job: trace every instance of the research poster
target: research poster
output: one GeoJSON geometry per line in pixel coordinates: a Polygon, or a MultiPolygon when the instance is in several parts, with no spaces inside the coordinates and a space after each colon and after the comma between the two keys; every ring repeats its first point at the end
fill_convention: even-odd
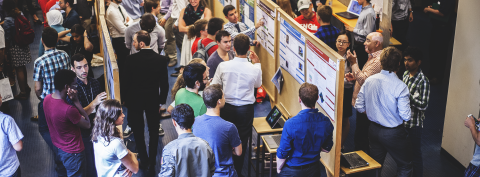
{"type": "Polygon", "coordinates": [[[282,18],[280,20],[280,49],[279,53],[280,57],[280,66],[292,75],[300,84],[304,84],[305,74],[305,65],[304,67],[305,61],[304,62],[305,54],[305,37],[290,24],[282,18]]]}
{"type": "MultiPolygon", "coordinates": [[[[249,28],[253,27],[255,26],[254,21],[255,16],[254,15],[254,0],[240,0],[240,17],[242,22],[249,28]]],[[[254,39],[254,34],[251,34],[249,37],[252,39],[254,39]]]]}
{"type": "Polygon", "coordinates": [[[330,118],[335,122],[335,101],[336,79],[337,63],[331,59],[319,49],[312,43],[307,40],[306,56],[307,60],[306,64],[307,66],[307,82],[313,84],[317,86],[319,90],[319,99],[317,100],[318,104],[322,107],[330,118]]]}
{"type": "Polygon", "coordinates": [[[256,12],[256,16],[257,22],[260,21],[264,22],[264,26],[261,27],[256,30],[257,32],[257,41],[260,42],[261,46],[267,50],[269,54],[273,57],[274,57],[274,46],[275,24],[275,19],[276,13],[275,9],[271,9],[262,2],[257,0],[256,12]]]}

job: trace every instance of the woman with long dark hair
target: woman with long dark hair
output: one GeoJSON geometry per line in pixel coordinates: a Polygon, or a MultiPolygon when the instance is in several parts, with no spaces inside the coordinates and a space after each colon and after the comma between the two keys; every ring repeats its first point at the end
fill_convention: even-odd
{"type": "Polygon", "coordinates": [[[94,121],[94,127],[92,131],[92,139],[94,146],[95,158],[95,162],[98,175],[107,177],[118,176],[131,176],[133,172],[136,174],[139,169],[139,164],[135,155],[131,151],[127,149],[120,134],[120,130],[115,127],[123,124],[124,116],[121,105],[119,101],[111,99],[101,103],[97,111],[94,121]]]}

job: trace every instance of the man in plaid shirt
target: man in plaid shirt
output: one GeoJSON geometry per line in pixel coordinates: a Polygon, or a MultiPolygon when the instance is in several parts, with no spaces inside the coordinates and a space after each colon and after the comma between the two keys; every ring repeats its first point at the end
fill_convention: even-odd
{"type": "Polygon", "coordinates": [[[408,132],[412,147],[413,157],[413,166],[414,170],[413,171],[414,177],[419,177],[423,176],[423,163],[421,149],[421,138],[422,134],[423,122],[425,118],[424,113],[427,108],[429,99],[430,89],[430,85],[429,80],[425,77],[423,73],[419,67],[421,63],[422,52],[419,48],[408,47],[404,52],[404,61],[406,70],[403,76],[403,81],[408,87],[410,93],[411,119],[408,121],[404,122],[405,127],[408,132]]]}
{"type": "MultiPolygon", "coordinates": [[[[56,46],[58,37],[58,34],[56,30],[50,27],[44,29],[42,36],[42,43],[45,49],[45,53],[34,61],[34,68],[33,79],[35,83],[35,92],[37,96],[40,101],[38,105],[38,111],[39,131],[43,138],[55,154],[56,149],[52,143],[50,135],[49,130],[45,117],[43,106],[43,100],[48,94],[52,94],[55,90],[54,83],[54,77],[56,72],[62,69],[69,69],[68,67],[70,59],[67,53],[61,50],[56,50],[56,46]]],[[[66,175],[66,170],[61,161],[55,158],[55,161],[57,165],[56,169],[59,176],[62,175],[66,175]]]]}
{"type": "Polygon", "coordinates": [[[316,17],[319,24],[321,25],[318,30],[314,35],[320,39],[325,43],[332,49],[336,49],[336,39],[338,35],[341,31],[329,23],[332,15],[332,10],[330,6],[321,6],[317,11],[317,15],[316,17]]]}

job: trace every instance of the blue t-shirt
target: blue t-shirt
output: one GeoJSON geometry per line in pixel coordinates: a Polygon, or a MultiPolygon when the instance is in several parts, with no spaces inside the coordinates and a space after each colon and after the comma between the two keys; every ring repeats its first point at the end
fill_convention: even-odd
{"type": "Polygon", "coordinates": [[[475,166],[479,167],[480,165],[480,146],[476,145],[475,146],[475,150],[474,154],[470,163],[471,163],[475,166]]]}
{"type": "Polygon", "coordinates": [[[24,136],[17,125],[12,117],[4,113],[0,112],[0,168],[0,176],[10,176],[14,174],[19,166],[19,160],[17,156],[16,151],[12,146],[22,140],[24,136]]]}
{"type": "Polygon", "coordinates": [[[215,155],[215,165],[216,169],[215,172],[214,177],[226,176],[231,177],[236,177],[237,175],[233,164],[232,153],[232,149],[240,145],[241,141],[236,127],[234,124],[224,120],[218,116],[211,116],[204,114],[204,115],[197,117],[194,124],[192,128],[194,135],[207,141],[212,149],[215,155]]]}
{"type": "Polygon", "coordinates": [[[286,121],[283,129],[280,144],[277,153],[278,158],[283,159],[287,159],[285,163],[289,166],[300,166],[309,164],[320,161],[320,152],[322,148],[328,151],[330,151],[333,145],[333,132],[334,128],[329,118],[324,115],[316,109],[305,109],[300,111],[297,115],[291,118],[286,121]]]}

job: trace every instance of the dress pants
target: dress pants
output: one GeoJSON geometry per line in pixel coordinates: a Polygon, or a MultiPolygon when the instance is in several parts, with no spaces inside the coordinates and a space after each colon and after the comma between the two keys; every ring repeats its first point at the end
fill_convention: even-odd
{"type": "Polygon", "coordinates": [[[406,128],[406,129],[408,133],[408,137],[411,143],[413,159],[413,177],[423,177],[423,162],[421,146],[421,140],[423,128],[418,126],[415,126],[411,128],[406,128]]]}
{"type": "Polygon", "coordinates": [[[90,137],[82,137],[85,149],[84,148],[85,158],[85,162],[86,176],[97,176],[97,173],[95,163],[94,151],[93,142],[92,142],[90,137]]]}
{"type": "Polygon", "coordinates": [[[370,143],[370,156],[379,163],[383,166],[387,152],[390,154],[395,161],[397,165],[397,177],[411,177],[413,169],[412,166],[412,156],[410,142],[408,138],[408,134],[405,128],[402,124],[394,128],[384,127],[378,124],[372,122],[369,129],[370,143]]]}
{"type": "Polygon", "coordinates": [[[361,113],[357,111],[356,118],[356,126],[354,140],[355,149],[356,151],[361,150],[368,154],[370,154],[369,140],[369,127],[371,122],[368,118],[366,114],[362,113],[361,113]]]}
{"type": "MultiPolygon", "coordinates": [[[[177,49],[182,49],[183,39],[185,35],[184,33],[179,32],[178,27],[176,28],[178,29],[173,28],[173,32],[174,33],[176,46],[179,48],[177,49]]],[[[172,19],[173,23],[174,23],[177,19],[175,18],[169,18],[172,19]]],[[[173,25],[172,23],[172,28],[173,26],[173,25]]]]}
{"type": "MultiPolygon", "coordinates": [[[[365,65],[368,59],[368,54],[365,50],[365,47],[364,42],[359,42],[355,41],[354,46],[354,50],[357,56],[357,58],[359,69],[361,69],[362,70],[364,65],[365,65]]],[[[353,55],[353,52],[352,53],[353,55]]]]}
{"type": "Polygon", "coordinates": [[[125,42],[125,38],[123,37],[119,37],[117,38],[112,38],[112,46],[114,49],[117,56],[117,65],[119,69],[120,87],[121,96],[121,97],[125,98],[124,95],[126,93],[122,93],[121,91],[126,89],[124,87],[124,85],[121,84],[126,82],[121,78],[125,78],[124,74],[125,75],[127,73],[122,72],[124,61],[125,63],[125,59],[129,54],[130,50],[126,48],[125,42]]]}
{"type": "MultiPolygon", "coordinates": [[[[177,60],[176,42],[173,30],[173,25],[175,21],[174,22],[173,18],[169,18],[166,22],[164,26],[166,40],[165,48],[164,48],[166,56],[168,57],[169,61],[177,60]]],[[[159,20],[160,19],[164,17],[164,14],[160,14],[157,16],[159,20]]]]}
{"type": "MultiPolygon", "coordinates": [[[[398,49],[402,52],[405,50],[408,45],[407,38],[407,36],[409,24],[408,16],[406,19],[397,21],[392,20],[391,22],[392,24],[393,30],[392,34],[394,38],[398,40],[398,41],[403,44],[395,47],[398,49]]],[[[397,76],[401,79],[403,79],[403,75],[406,69],[405,70],[405,66],[404,62],[401,62],[401,65],[399,71],[397,72],[397,76]]]]}
{"type": "Polygon", "coordinates": [[[142,166],[143,167],[148,167],[145,165],[149,165],[151,167],[155,167],[156,161],[158,143],[159,139],[159,135],[158,133],[160,117],[158,111],[160,107],[155,107],[157,108],[141,109],[128,108],[128,117],[127,115],[128,122],[131,128],[134,133],[133,133],[135,140],[137,149],[142,166]],[[145,142],[144,131],[145,133],[144,126],[145,128],[144,122],[144,112],[145,112],[147,123],[150,140],[149,138],[149,153],[148,155],[145,142]]]}
{"type": "Polygon", "coordinates": [[[252,135],[252,130],[254,114],[254,105],[250,104],[241,106],[236,106],[226,103],[224,107],[221,111],[220,117],[224,118],[223,119],[232,123],[235,125],[238,131],[242,144],[243,153],[239,156],[233,156],[234,163],[235,169],[239,176],[243,176],[241,174],[244,162],[248,144],[248,140],[252,135]]]}

